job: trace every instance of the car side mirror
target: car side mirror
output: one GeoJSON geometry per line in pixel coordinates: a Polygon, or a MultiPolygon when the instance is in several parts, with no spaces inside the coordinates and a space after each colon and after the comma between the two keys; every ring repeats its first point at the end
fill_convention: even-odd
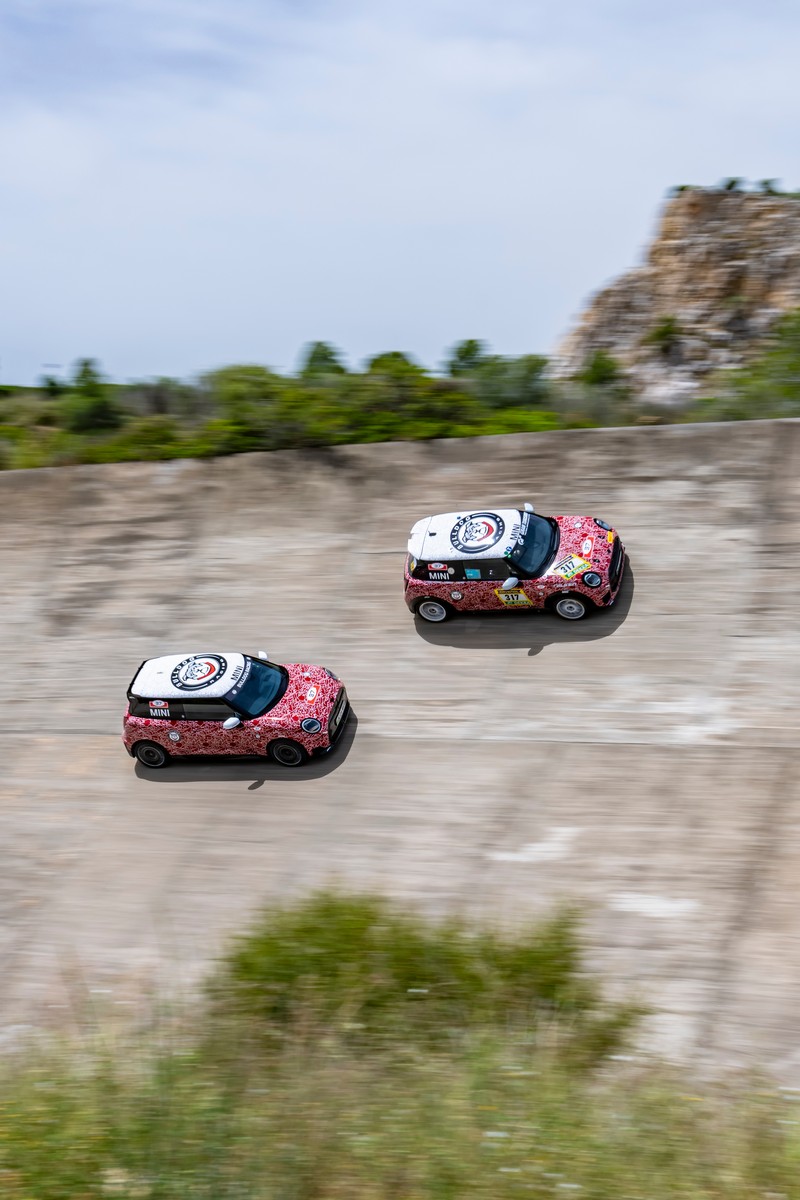
{"type": "Polygon", "coordinates": [[[519,583],[519,579],[515,577],[509,577],[503,582],[501,586],[501,590],[507,591],[517,587],[519,583]]]}
{"type": "Polygon", "coordinates": [[[268,660],[268,653],[262,649],[257,652],[258,654],[258,658],[264,660],[268,660]]]}
{"type": "Polygon", "coordinates": [[[531,513],[535,512],[534,506],[529,502],[525,502],[524,507],[525,511],[531,513]]]}
{"type": "Polygon", "coordinates": [[[240,726],[241,722],[240,718],[237,716],[232,716],[223,721],[223,729],[228,730],[232,730],[240,726]]]}

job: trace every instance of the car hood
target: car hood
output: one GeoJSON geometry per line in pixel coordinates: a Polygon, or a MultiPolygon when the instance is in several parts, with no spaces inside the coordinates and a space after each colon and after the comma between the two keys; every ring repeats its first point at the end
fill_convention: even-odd
{"type": "Polygon", "coordinates": [[[553,518],[559,526],[560,542],[556,557],[544,577],[559,577],[569,579],[591,569],[604,573],[608,570],[615,533],[600,527],[592,516],[562,515],[553,518]]]}
{"type": "Polygon", "coordinates": [[[284,664],[289,677],[287,689],[280,701],[266,714],[269,719],[284,719],[299,722],[308,717],[316,717],[324,724],[342,685],[322,667],[304,663],[284,664]]]}

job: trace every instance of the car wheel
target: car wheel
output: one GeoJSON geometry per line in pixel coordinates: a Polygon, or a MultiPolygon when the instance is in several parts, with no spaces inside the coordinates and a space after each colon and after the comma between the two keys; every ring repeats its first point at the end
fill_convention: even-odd
{"type": "Polygon", "coordinates": [[[450,618],[452,614],[450,606],[443,602],[435,599],[426,599],[418,603],[415,612],[423,619],[429,622],[436,623],[444,621],[450,618]]]}
{"type": "Polygon", "coordinates": [[[309,755],[303,746],[294,741],[287,739],[281,739],[271,743],[268,750],[269,756],[280,765],[287,767],[298,767],[307,761],[309,755]]]}
{"type": "Polygon", "coordinates": [[[170,757],[167,751],[160,745],[149,741],[137,743],[134,749],[134,755],[141,764],[151,769],[159,769],[168,765],[170,757]]]}
{"type": "Polygon", "coordinates": [[[560,618],[573,621],[582,619],[589,615],[591,608],[590,602],[578,594],[561,595],[553,604],[553,609],[560,618]]]}

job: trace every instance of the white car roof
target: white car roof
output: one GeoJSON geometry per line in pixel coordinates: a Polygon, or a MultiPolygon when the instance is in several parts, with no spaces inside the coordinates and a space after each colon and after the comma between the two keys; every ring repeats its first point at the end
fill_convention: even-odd
{"type": "Polygon", "coordinates": [[[133,680],[130,690],[134,695],[146,699],[185,699],[194,695],[205,699],[220,698],[227,694],[242,676],[246,665],[245,656],[239,652],[213,652],[173,654],[151,659],[144,662],[133,680]]]}
{"type": "Polygon", "coordinates": [[[526,514],[517,509],[488,509],[445,513],[424,518],[413,525],[408,543],[408,551],[416,559],[425,562],[433,561],[494,559],[501,558],[516,543],[526,514]]]}

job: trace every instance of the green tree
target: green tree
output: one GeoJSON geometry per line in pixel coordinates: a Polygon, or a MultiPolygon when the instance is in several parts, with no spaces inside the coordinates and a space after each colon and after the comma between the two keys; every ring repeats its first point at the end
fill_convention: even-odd
{"type": "Polygon", "coordinates": [[[302,353],[299,373],[301,377],[332,376],[339,376],[346,373],[346,368],[342,360],[340,352],[329,343],[322,341],[315,341],[308,344],[302,353]]]}
{"type": "Polygon", "coordinates": [[[200,383],[201,394],[218,415],[214,419],[217,435],[221,437],[224,445],[235,446],[237,451],[275,448],[270,433],[279,400],[287,382],[268,368],[254,364],[242,364],[222,368],[203,377],[200,383]]]}
{"type": "Polygon", "coordinates": [[[456,344],[450,352],[445,365],[448,374],[452,377],[467,375],[472,375],[486,362],[488,355],[486,343],[477,339],[466,339],[456,344]]]}
{"type": "Polygon", "coordinates": [[[399,351],[389,351],[378,354],[369,360],[366,365],[368,374],[381,375],[388,379],[398,379],[423,378],[426,373],[424,369],[413,361],[407,354],[399,351]]]}
{"type": "Polygon", "coordinates": [[[39,387],[49,398],[56,399],[63,395],[66,390],[66,385],[63,381],[52,375],[47,375],[40,378],[39,387]]]}
{"type": "Polygon", "coordinates": [[[74,367],[70,391],[88,397],[94,397],[102,395],[105,389],[105,384],[95,359],[88,358],[78,359],[74,367]]]}
{"type": "Polygon", "coordinates": [[[118,429],[124,422],[124,415],[115,399],[109,386],[102,376],[94,359],[84,358],[75,363],[69,392],[63,398],[59,407],[59,420],[71,432],[81,434],[99,434],[118,429]]]}
{"type": "Polygon", "coordinates": [[[485,358],[471,379],[471,389],[481,403],[491,410],[503,408],[527,408],[540,407],[547,402],[550,394],[546,377],[547,359],[539,355],[525,355],[517,357],[506,357],[494,355],[485,358]]]}

